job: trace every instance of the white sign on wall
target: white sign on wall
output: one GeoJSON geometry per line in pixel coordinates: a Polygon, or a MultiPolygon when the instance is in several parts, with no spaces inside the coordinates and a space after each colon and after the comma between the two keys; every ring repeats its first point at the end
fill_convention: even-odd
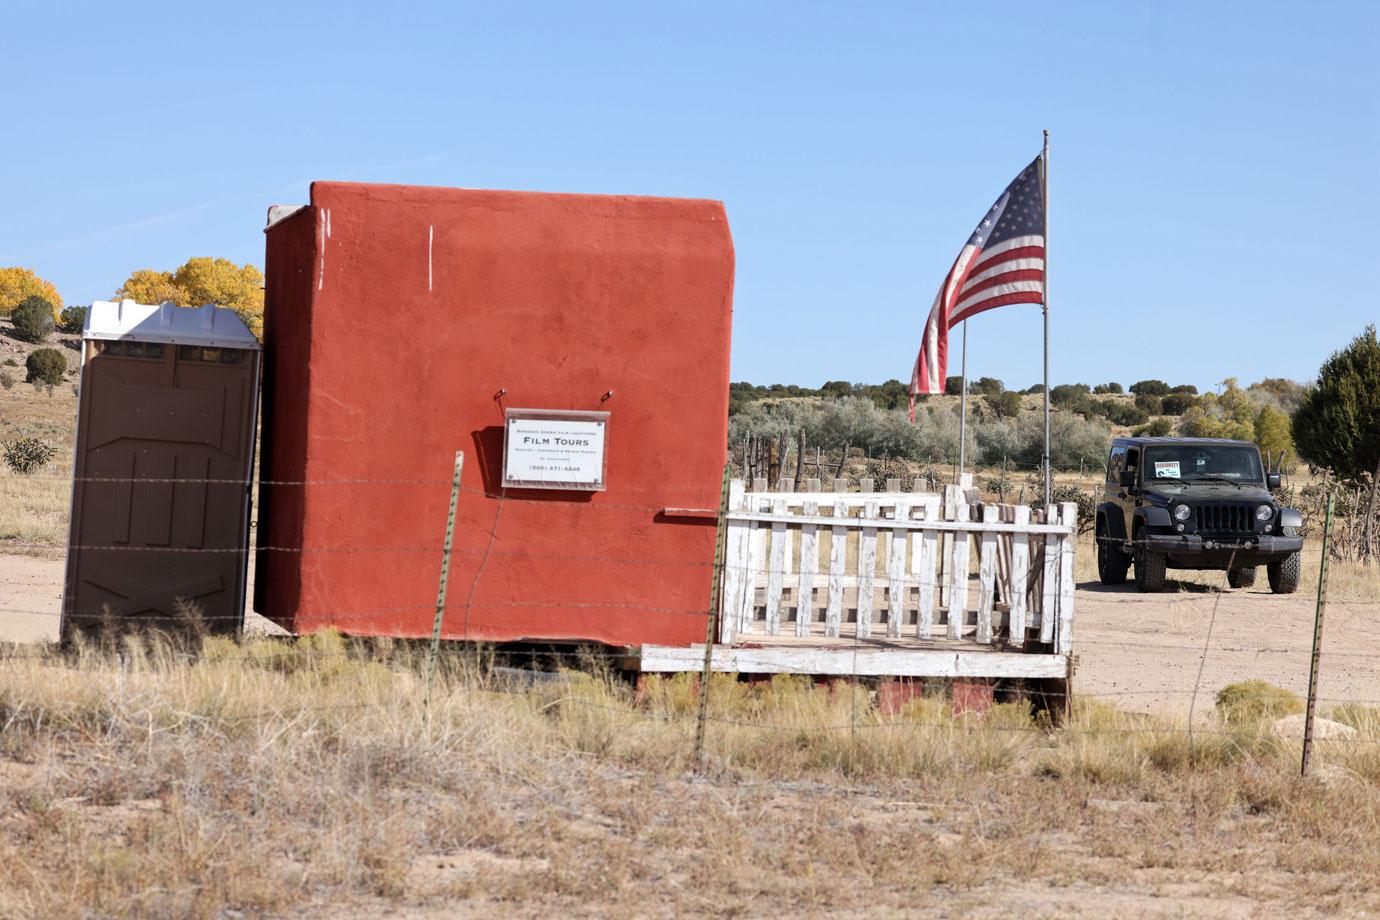
{"type": "Polygon", "coordinates": [[[510,409],[506,411],[503,480],[504,487],[601,491],[605,489],[605,441],[609,412],[510,409]]]}

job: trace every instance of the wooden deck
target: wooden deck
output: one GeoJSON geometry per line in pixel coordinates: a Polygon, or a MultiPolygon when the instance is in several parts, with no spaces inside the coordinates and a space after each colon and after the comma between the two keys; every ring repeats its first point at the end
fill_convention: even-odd
{"type": "MultiPolygon", "coordinates": [[[[905,639],[865,639],[818,638],[807,641],[762,637],[756,641],[728,646],[715,645],[711,665],[713,671],[744,674],[790,673],[826,676],[893,677],[1068,678],[1070,658],[1056,653],[1043,654],[1003,651],[988,645],[905,639]]],[[[685,646],[642,646],[631,664],[635,670],[651,673],[701,672],[704,665],[704,644],[685,646]]]]}

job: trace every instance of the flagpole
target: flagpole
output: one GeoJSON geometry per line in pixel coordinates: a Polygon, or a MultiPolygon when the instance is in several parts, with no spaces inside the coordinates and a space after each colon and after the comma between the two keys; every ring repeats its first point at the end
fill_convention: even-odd
{"type": "Polygon", "coordinates": [[[962,346],[960,421],[960,441],[958,478],[957,482],[961,482],[961,478],[966,466],[966,439],[967,397],[966,368],[967,338],[967,319],[962,322],[963,327],[962,346]]]}
{"type": "Polygon", "coordinates": [[[1045,514],[1048,521],[1051,510],[1050,408],[1049,353],[1049,229],[1048,225],[1049,203],[1048,189],[1049,157],[1049,130],[1045,128],[1041,165],[1044,234],[1044,291],[1042,313],[1043,318],[1044,362],[1043,412],[1044,438],[1042,462],[1043,468],[1043,493],[1045,514]]]}

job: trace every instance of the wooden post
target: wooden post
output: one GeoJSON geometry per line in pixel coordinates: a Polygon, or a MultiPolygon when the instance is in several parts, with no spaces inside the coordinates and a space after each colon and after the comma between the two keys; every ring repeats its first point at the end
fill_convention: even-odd
{"type": "MultiPolygon", "coordinates": [[[[905,571],[906,552],[908,535],[906,530],[893,528],[889,540],[889,551],[887,561],[888,589],[888,613],[887,636],[891,638],[900,638],[906,611],[906,594],[905,571]]],[[[910,504],[904,500],[895,502],[893,519],[899,522],[908,521],[910,514],[910,504]]]]}
{"type": "MultiPolygon", "coordinates": [[[[980,538],[979,586],[976,641],[982,644],[991,644],[993,635],[992,620],[995,592],[997,557],[997,534],[985,531],[980,538]]],[[[987,504],[982,506],[982,518],[984,522],[995,522],[998,517],[997,505],[987,504]]]]}
{"type": "MultiPolygon", "coordinates": [[[[1029,534],[1022,532],[1012,534],[1011,547],[1009,615],[1008,642],[1013,645],[1023,646],[1025,640],[1029,571],[1029,534]]],[[[1031,509],[1024,505],[1016,505],[1013,511],[1013,522],[1020,527],[1030,523],[1031,509]]]]}
{"type": "MultiPolygon", "coordinates": [[[[858,556],[857,620],[855,634],[858,639],[870,637],[873,610],[876,569],[877,527],[862,527],[860,532],[858,556]]],[[[864,519],[876,519],[879,508],[877,501],[869,501],[864,504],[862,512],[864,519]]],[[[871,479],[865,479],[863,492],[871,492],[871,479]]]]}
{"type": "MultiPolygon", "coordinates": [[[[750,601],[753,583],[750,535],[754,525],[744,521],[733,521],[726,524],[726,550],[718,641],[726,645],[731,644],[739,631],[745,631],[750,623],[750,601]]],[[[748,510],[745,498],[745,485],[742,480],[734,478],[730,483],[727,507],[731,512],[748,510]]]]}
{"type": "Polygon", "coordinates": [[[848,507],[843,501],[837,501],[834,506],[833,517],[837,523],[832,527],[830,547],[828,597],[825,618],[825,637],[839,637],[841,628],[844,591],[843,581],[846,571],[847,545],[847,528],[845,523],[848,516],[848,507]]]}
{"type": "Polygon", "coordinates": [[[797,437],[797,457],[794,481],[794,492],[800,492],[802,486],[805,462],[806,437],[803,426],[797,437]]]}
{"type": "MultiPolygon", "coordinates": [[[[789,559],[786,543],[788,532],[784,521],[777,520],[771,523],[771,542],[767,581],[765,627],[767,635],[779,635],[780,611],[784,587],[784,572],[789,559]]],[[[776,515],[784,515],[787,510],[786,501],[782,498],[772,500],[771,512],[776,515]]]]}
{"type": "MultiPolygon", "coordinates": [[[[965,625],[968,593],[969,557],[969,534],[963,531],[955,531],[952,535],[948,552],[950,567],[946,574],[948,583],[947,600],[947,638],[960,639],[965,625]]],[[[962,485],[946,487],[949,497],[948,520],[965,523],[969,518],[969,509],[962,485]]]]}
{"type": "MultiPolygon", "coordinates": [[[[924,640],[932,636],[936,595],[936,563],[939,552],[939,533],[935,531],[921,531],[917,550],[913,555],[912,565],[919,577],[919,590],[917,624],[917,635],[924,640]]],[[[926,494],[921,500],[925,521],[937,521],[942,517],[940,499],[938,495],[926,494]]]]}
{"type": "MultiPolygon", "coordinates": [[[[800,563],[797,591],[796,637],[805,637],[809,636],[813,615],[813,592],[815,575],[818,565],[818,524],[802,524],[800,530],[800,563]]],[[[817,502],[806,501],[803,505],[803,515],[809,517],[818,515],[819,509],[817,502]]],[[[811,480],[812,492],[819,492],[819,480],[811,480]]],[[[803,463],[803,433],[801,439],[803,463]]]]}
{"type": "Polygon", "coordinates": [[[1066,656],[1072,654],[1072,626],[1074,610],[1075,583],[1074,576],[1074,557],[1078,530],[1077,503],[1061,503],[1060,521],[1071,528],[1069,536],[1062,539],[1060,544],[1059,577],[1057,589],[1058,603],[1057,641],[1056,652],[1066,656]]]}

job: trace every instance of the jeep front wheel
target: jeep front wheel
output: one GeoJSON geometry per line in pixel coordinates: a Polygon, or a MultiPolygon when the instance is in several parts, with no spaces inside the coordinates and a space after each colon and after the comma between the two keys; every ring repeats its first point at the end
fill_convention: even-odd
{"type": "Polygon", "coordinates": [[[1108,534],[1104,518],[1099,518],[1096,529],[1097,551],[1097,560],[1099,580],[1102,585],[1119,585],[1125,582],[1127,573],[1132,561],[1129,555],[1108,534]]]}
{"type": "Polygon", "coordinates": [[[1230,568],[1227,573],[1227,579],[1228,583],[1231,588],[1248,588],[1254,585],[1256,578],[1256,567],[1243,567],[1230,568]]]}
{"type": "MultiPolygon", "coordinates": [[[[1272,592],[1278,594],[1291,594],[1296,592],[1299,586],[1301,570],[1300,552],[1293,552],[1281,559],[1267,564],[1268,581],[1272,592]]],[[[1283,536],[1297,536],[1298,529],[1286,526],[1282,531],[1283,536]]]]}
{"type": "Polygon", "coordinates": [[[1134,562],[1135,568],[1135,581],[1138,591],[1147,593],[1161,591],[1165,587],[1166,579],[1167,559],[1165,553],[1150,551],[1142,545],[1137,545],[1135,552],[1134,562]]]}

